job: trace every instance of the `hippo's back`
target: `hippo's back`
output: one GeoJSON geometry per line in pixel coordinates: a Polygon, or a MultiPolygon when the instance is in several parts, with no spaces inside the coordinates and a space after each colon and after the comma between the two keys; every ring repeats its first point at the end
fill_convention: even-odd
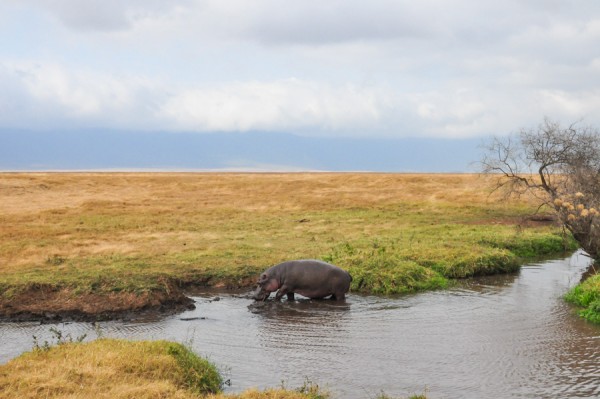
{"type": "Polygon", "coordinates": [[[273,267],[279,269],[276,273],[280,276],[287,286],[305,296],[313,297],[317,297],[344,292],[348,292],[352,278],[348,272],[334,265],[320,260],[305,259],[284,262],[273,267]],[[304,293],[313,293],[311,296],[304,293]]]}

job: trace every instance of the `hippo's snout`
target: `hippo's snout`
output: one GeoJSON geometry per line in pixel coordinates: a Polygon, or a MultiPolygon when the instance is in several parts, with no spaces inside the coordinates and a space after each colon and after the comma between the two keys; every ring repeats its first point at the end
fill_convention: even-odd
{"type": "Polygon", "coordinates": [[[266,291],[262,286],[258,285],[252,296],[253,298],[254,299],[258,301],[266,301],[266,300],[270,294],[270,292],[266,291]]]}

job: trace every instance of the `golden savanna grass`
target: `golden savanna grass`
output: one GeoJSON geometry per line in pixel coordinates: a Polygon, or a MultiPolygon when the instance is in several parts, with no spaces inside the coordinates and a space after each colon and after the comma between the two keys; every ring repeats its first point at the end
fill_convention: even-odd
{"type": "MultiPolygon", "coordinates": [[[[221,239],[239,240],[244,238],[245,230],[232,231],[232,215],[242,223],[261,216],[271,219],[274,214],[294,229],[301,230],[305,226],[292,224],[307,212],[384,207],[405,203],[420,204],[424,210],[436,204],[470,207],[483,204],[490,208],[507,208],[493,203],[486,179],[473,175],[278,174],[69,174],[0,174],[0,213],[3,222],[0,266],[2,272],[38,267],[55,256],[64,258],[119,254],[162,254],[166,252],[182,252],[182,245],[204,243],[205,250],[219,246],[221,239]]],[[[271,240],[265,240],[264,246],[272,245],[271,240]]],[[[322,225],[315,230],[324,230],[322,225]]]]}
{"type": "Polygon", "coordinates": [[[76,305],[86,298],[119,297],[126,294],[147,295],[150,301],[163,301],[147,293],[170,292],[186,285],[248,286],[262,269],[283,260],[298,258],[320,258],[336,263],[357,275],[353,288],[369,292],[400,292],[444,286],[443,279],[514,269],[518,258],[556,252],[562,240],[556,227],[524,225],[523,217],[534,212],[534,203],[526,200],[507,202],[492,194],[494,184],[490,179],[476,175],[445,175],[342,173],[241,174],[234,173],[2,173],[0,177],[0,267],[1,309],[6,313],[14,312],[33,293],[43,291],[46,298],[71,298],[76,305]]]}
{"type": "Polygon", "coordinates": [[[99,340],[89,344],[65,344],[46,350],[36,350],[25,354],[0,367],[0,397],[9,398],[24,397],[71,398],[153,398],[158,397],[189,398],[194,396],[185,388],[176,359],[168,354],[163,342],[132,342],[108,340],[99,340]]]}

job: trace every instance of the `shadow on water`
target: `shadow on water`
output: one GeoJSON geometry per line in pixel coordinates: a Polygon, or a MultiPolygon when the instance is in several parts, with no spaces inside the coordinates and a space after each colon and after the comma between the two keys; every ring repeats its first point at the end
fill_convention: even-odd
{"type": "MultiPolygon", "coordinates": [[[[307,300],[255,302],[245,296],[213,291],[195,295],[197,309],[164,319],[141,322],[100,322],[97,327],[84,323],[61,324],[54,326],[76,337],[85,333],[92,339],[98,336],[134,339],[168,339],[190,344],[196,352],[206,356],[219,366],[232,383],[228,390],[236,392],[251,387],[278,387],[284,380],[289,387],[301,386],[306,378],[328,388],[338,398],[373,398],[382,390],[392,396],[404,397],[428,389],[431,398],[491,398],[600,397],[600,327],[589,324],[575,316],[573,308],[562,300],[564,293],[579,280],[591,261],[579,252],[572,257],[528,265],[517,274],[465,280],[454,289],[392,298],[350,294],[345,302],[307,300]]],[[[6,323],[0,325],[0,362],[4,362],[32,347],[32,334],[47,340],[49,326],[30,323],[6,323]]]]}

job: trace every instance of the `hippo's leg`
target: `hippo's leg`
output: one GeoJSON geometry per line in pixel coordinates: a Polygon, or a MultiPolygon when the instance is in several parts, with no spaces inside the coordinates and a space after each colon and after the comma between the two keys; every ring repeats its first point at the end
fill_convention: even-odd
{"type": "Polygon", "coordinates": [[[288,292],[287,295],[287,299],[288,301],[292,301],[296,298],[294,298],[294,293],[292,292],[288,292]]]}
{"type": "Polygon", "coordinates": [[[345,293],[343,292],[337,292],[339,293],[334,293],[331,297],[332,300],[336,300],[341,301],[345,300],[345,293]]]}
{"type": "Polygon", "coordinates": [[[279,301],[283,296],[284,295],[288,294],[288,289],[286,285],[282,285],[277,292],[275,298],[275,300],[279,301]]]}

